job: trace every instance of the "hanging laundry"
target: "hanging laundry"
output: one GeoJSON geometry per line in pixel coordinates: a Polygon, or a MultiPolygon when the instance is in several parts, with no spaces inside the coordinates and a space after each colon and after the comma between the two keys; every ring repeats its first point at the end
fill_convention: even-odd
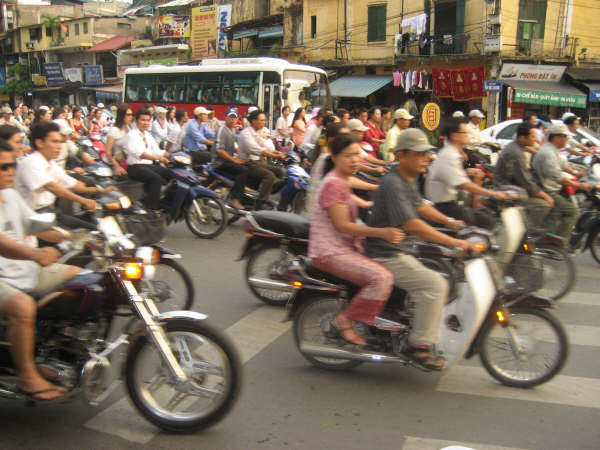
{"type": "Polygon", "coordinates": [[[401,53],[402,43],[402,37],[403,35],[399,33],[400,34],[396,34],[394,38],[394,53],[396,56],[400,54],[401,53]]]}
{"type": "Polygon", "coordinates": [[[414,87],[417,88],[417,87],[420,88],[420,79],[421,81],[420,75],[420,71],[417,71],[415,72],[416,80],[414,84],[414,87]]]}
{"type": "Polygon", "coordinates": [[[400,80],[401,76],[400,72],[396,71],[394,72],[393,73],[393,86],[395,87],[399,87],[400,85],[400,80]]]}
{"type": "Polygon", "coordinates": [[[405,93],[408,93],[410,89],[411,86],[412,76],[410,71],[409,71],[404,74],[406,75],[405,80],[404,89],[405,93]]]}
{"type": "Polygon", "coordinates": [[[403,88],[404,88],[404,72],[399,72],[400,76],[400,87],[403,88]]]}
{"type": "Polygon", "coordinates": [[[446,45],[452,45],[453,41],[453,35],[451,34],[447,34],[443,35],[443,44],[446,45]]]}
{"type": "Polygon", "coordinates": [[[401,24],[403,33],[406,33],[420,35],[426,31],[427,15],[426,13],[422,13],[422,14],[415,16],[403,19],[401,24]]]}

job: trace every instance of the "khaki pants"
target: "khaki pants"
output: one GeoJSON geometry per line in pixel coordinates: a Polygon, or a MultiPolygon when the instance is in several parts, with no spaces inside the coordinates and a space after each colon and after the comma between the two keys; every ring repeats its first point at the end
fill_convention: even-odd
{"type": "Polygon", "coordinates": [[[394,277],[394,284],[398,287],[407,291],[410,299],[415,305],[415,316],[412,330],[409,340],[412,345],[432,345],[438,343],[442,311],[448,295],[448,284],[441,274],[427,268],[411,255],[399,253],[398,255],[388,258],[373,258],[390,271],[394,277]]]}

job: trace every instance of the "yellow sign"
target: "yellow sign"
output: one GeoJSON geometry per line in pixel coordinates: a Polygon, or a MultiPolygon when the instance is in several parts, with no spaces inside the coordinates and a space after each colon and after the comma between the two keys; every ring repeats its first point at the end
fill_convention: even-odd
{"type": "Polygon", "coordinates": [[[192,8],[192,25],[191,36],[192,60],[199,60],[217,57],[217,39],[218,35],[217,24],[217,5],[192,8]]]}
{"type": "Polygon", "coordinates": [[[10,96],[8,95],[3,94],[1,95],[0,96],[0,101],[10,101],[10,96]]]}
{"type": "Polygon", "coordinates": [[[33,82],[34,86],[46,86],[47,83],[46,76],[40,75],[34,75],[33,78],[33,82]]]}
{"type": "Polygon", "coordinates": [[[421,115],[421,119],[422,123],[427,130],[432,131],[436,130],[440,126],[441,114],[440,107],[435,103],[429,103],[424,106],[421,115]]]}

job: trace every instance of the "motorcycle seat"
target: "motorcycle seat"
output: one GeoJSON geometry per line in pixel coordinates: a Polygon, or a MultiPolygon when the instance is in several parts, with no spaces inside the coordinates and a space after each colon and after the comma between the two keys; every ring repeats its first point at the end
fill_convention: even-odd
{"type": "Polygon", "coordinates": [[[84,270],[74,277],[69,279],[55,287],[47,291],[30,294],[34,299],[37,302],[54,293],[59,292],[70,287],[90,286],[101,283],[105,274],[102,272],[93,272],[88,270],[84,270]]]}
{"type": "Polygon", "coordinates": [[[256,221],[261,227],[283,235],[300,239],[308,239],[309,235],[309,221],[304,217],[296,214],[278,211],[261,210],[253,213],[253,216],[256,221]]]}

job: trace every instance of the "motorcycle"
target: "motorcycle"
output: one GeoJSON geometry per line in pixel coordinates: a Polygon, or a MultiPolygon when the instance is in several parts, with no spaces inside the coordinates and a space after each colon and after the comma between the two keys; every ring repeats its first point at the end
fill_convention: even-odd
{"type": "Polygon", "coordinates": [[[583,252],[589,249],[594,259],[600,264],[600,190],[596,189],[586,193],[586,199],[583,203],[582,211],[575,225],[574,231],[569,242],[573,250],[580,250],[583,252]]]}
{"type": "Polygon", "coordinates": [[[191,167],[191,157],[182,151],[170,155],[170,169],[174,177],[165,188],[161,200],[161,209],[166,214],[168,222],[174,222],[184,219],[190,231],[200,238],[208,239],[216,237],[221,234],[227,225],[227,214],[224,203],[216,192],[201,185],[199,177],[191,167]]]}
{"type": "MultiPolygon", "coordinates": [[[[553,307],[550,300],[514,291],[514,281],[504,275],[505,266],[511,262],[521,244],[526,229],[522,210],[518,206],[502,210],[502,225],[489,252],[474,257],[467,262],[464,270],[466,282],[462,287],[460,295],[444,307],[440,328],[440,343],[435,347],[444,355],[446,362],[443,370],[449,370],[464,357],[469,358],[478,353],[482,364],[490,375],[505,385],[524,388],[534,387],[553,378],[564,366],[568,353],[568,341],[566,333],[559,321],[546,310],[553,307]]],[[[297,259],[288,265],[288,290],[293,294],[287,306],[287,320],[293,320],[293,332],[296,346],[305,359],[317,367],[334,370],[345,370],[355,367],[363,362],[390,363],[423,368],[403,353],[411,330],[413,317],[410,299],[404,291],[397,289],[393,291],[382,314],[376,318],[373,326],[357,324],[356,329],[367,339],[368,345],[359,347],[346,342],[331,325],[332,319],[347,306],[358,287],[314,268],[305,260],[297,259]]]]}
{"type": "MultiPolygon", "coordinates": [[[[27,402],[31,404],[68,402],[80,396],[91,406],[100,405],[124,380],[126,391],[138,412],[156,426],[171,432],[189,432],[205,428],[221,420],[232,408],[239,394],[242,373],[240,360],[232,343],[221,331],[208,323],[206,315],[189,311],[172,311],[160,314],[151,296],[141,293],[141,280],[153,278],[152,248],[137,247],[119,228],[113,216],[100,219],[99,228],[113,251],[121,256],[116,263],[99,272],[84,271],[51,291],[37,297],[38,309],[36,321],[35,363],[53,376],[52,381],[67,388],[68,392],[57,400],[38,401],[18,391],[16,372],[10,356],[10,344],[4,338],[0,344],[0,397],[27,402]],[[129,317],[127,324],[119,324],[118,317],[129,317]]],[[[6,322],[0,324],[0,336],[6,336],[6,322]]],[[[46,229],[52,226],[45,217],[46,229]]]]}
{"type": "Polygon", "coordinates": [[[280,200],[277,209],[280,211],[288,211],[297,214],[302,214],[306,209],[307,194],[311,183],[311,178],[307,171],[302,167],[300,155],[293,151],[288,151],[285,164],[287,176],[285,184],[280,193],[280,200]]]}

